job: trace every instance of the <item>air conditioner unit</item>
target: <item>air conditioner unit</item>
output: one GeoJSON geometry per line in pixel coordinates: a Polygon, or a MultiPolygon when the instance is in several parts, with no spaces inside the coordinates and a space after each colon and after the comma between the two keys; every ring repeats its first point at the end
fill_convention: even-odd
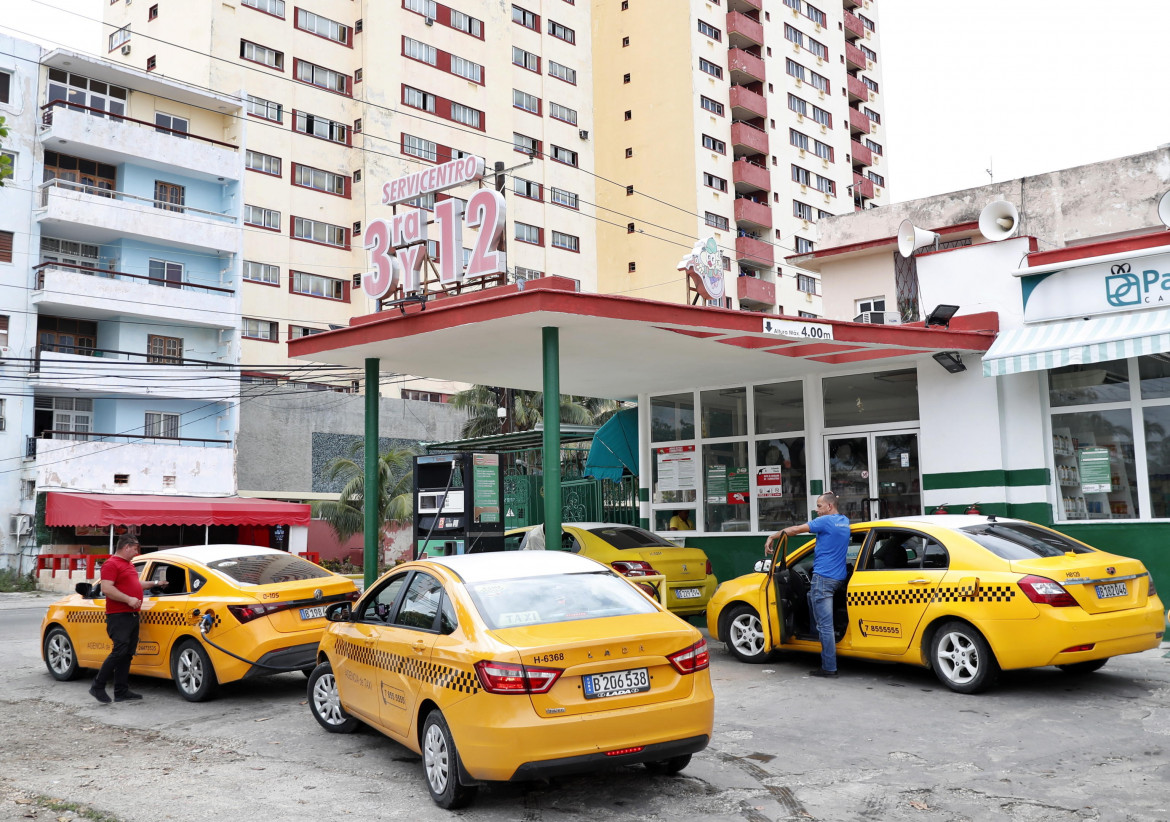
{"type": "Polygon", "coordinates": [[[429,17],[425,18],[425,25],[428,26],[433,26],[434,24],[434,19],[429,17]]]}
{"type": "Polygon", "coordinates": [[[863,312],[856,316],[853,321],[863,323],[891,325],[901,325],[901,319],[898,313],[887,311],[872,311],[868,312],[863,312]]]}
{"type": "Polygon", "coordinates": [[[580,139],[585,140],[589,139],[589,130],[579,129],[579,135],[580,139]]]}
{"type": "Polygon", "coordinates": [[[14,514],[10,515],[10,536],[20,537],[29,532],[31,527],[31,514],[14,514]]]}
{"type": "Polygon", "coordinates": [[[131,51],[131,47],[130,44],[126,44],[121,47],[121,54],[125,56],[130,55],[131,51]]]}

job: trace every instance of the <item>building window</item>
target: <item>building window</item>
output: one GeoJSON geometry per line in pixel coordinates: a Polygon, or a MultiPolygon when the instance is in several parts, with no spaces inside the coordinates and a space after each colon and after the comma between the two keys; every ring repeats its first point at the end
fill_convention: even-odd
{"type": "Polygon", "coordinates": [[[483,84],[483,66],[470,60],[454,55],[450,55],[450,72],[478,84],[483,84]]]}
{"type": "Polygon", "coordinates": [[[701,96],[701,107],[706,110],[720,116],[724,116],[724,106],[723,104],[705,96],[701,96]]]}
{"type": "Polygon", "coordinates": [[[452,102],[450,105],[450,119],[456,122],[478,129],[483,129],[483,112],[462,104],[452,102]]]}
{"type": "Polygon", "coordinates": [[[698,31],[705,36],[717,42],[721,42],[722,38],[722,34],[720,30],[702,20],[698,20],[698,31]]]}
{"type": "Polygon", "coordinates": [[[574,30],[554,21],[548,20],[548,34],[571,44],[575,44],[575,34],[574,30]]]}
{"type": "Polygon", "coordinates": [[[282,162],[281,158],[252,150],[246,150],[246,167],[247,169],[275,176],[281,176],[282,170],[282,162]]]}
{"type": "Polygon", "coordinates": [[[551,191],[550,201],[555,204],[575,210],[579,210],[579,198],[577,194],[559,188],[553,187],[551,191]]]}
{"type": "Polygon", "coordinates": [[[875,24],[872,20],[865,16],[861,14],[856,15],[866,29],[872,32],[876,30],[875,28],[875,24]]]}
{"type": "Polygon", "coordinates": [[[792,164],[791,171],[791,176],[793,181],[801,185],[807,186],[811,184],[811,174],[808,170],[792,164]]]}
{"type": "Polygon", "coordinates": [[[182,338],[149,334],[147,338],[147,362],[152,363],[167,363],[178,364],[182,362],[184,346],[182,338]]]}
{"type": "Polygon", "coordinates": [[[402,134],[402,153],[413,156],[433,162],[437,162],[437,144],[432,141],[406,134],[402,134]]]}
{"type": "Polygon", "coordinates": [[[175,116],[156,111],[155,118],[156,131],[178,137],[186,140],[189,129],[189,121],[185,118],[175,116]]]}
{"type": "Polygon", "coordinates": [[[814,22],[823,27],[826,25],[826,16],[824,12],[805,2],[804,5],[804,14],[814,22]]]}
{"type": "Polygon", "coordinates": [[[433,66],[437,66],[437,48],[408,37],[403,36],[403,54],[408,57],[428,64],[433,66]]]}
{"type": "Polygon", "coordinates": [[[577,74],[576,70],[550,60],[548,71],[549,75],[556,78],[575,85],[577,81],[577,74]]]}
{"type": "Polygon", "coordinates": [[[726,154],[726,146],[725,142],[705,134],[702,134],[702,143],[703,147],[712,151],[722,154],[726,154]]]}
{"type": "Polygon", "coordinates": [[[718,79],[722,79],[723,75],[723,69],[719,65],[700,57],[699,60],[699,66],[700,70],[718,79]]]}
{"type": "Polygon", "coordinates": [[[148,22],[154,20],[158,18],[159,12],[158,4],[154,4],[148,8],[148,22]]]}
{"type": "Polygon", "coordinates": [[[862,75],[861,79],[868,89],[876,93],[879,92],[879,85],[874,81],[868,77],[862,75]]]}
{"type": "Polygon", "coordinates": [[[881,117],[879,113],[867,107],[864,107],[863,111],[866,117],[873,122],[877,124],[881,124],[881,117]]]}
{"type": "Polygon", "coordinates": [[[881,155],[884,153],[881,144],[867,138],[865,142],[866,147],[870,149],[874,154],[881,155]]]}
{"type": "Polygon", "coordinates": [[[513,103],[514,107],[530,112],[539,116],[541,112],[540,98],[528,93],[522,91],[518,89],[513,89],[513,103]]]}
{"type": "Polygon", "coordinates": [[[857,45],[869,61],[876,63],[878,58],[876,52],[869,48],[861,44],[857,45]]]}
{"type": "Polygon", "coordinates": [[[278,325],[274,322],[243,317],[242,320],[242,326],[241,333],[244,338],[276,342],[278,339],[278,325]]]}
{"type": "Polygon", "coordinates": [[[835,196],[835,182],[832,180],[821,175],[817,174],[818,175],[813,175],[815,179],[815,188],[823,193],[835,196]]]}
{"type": "Polygon", "coordinates": [[[537,55],[515,46],[512,49],[512,63],[531,71],[540,73],[540,57],[537,55]]]}
{"type": "Polygon", "coordinates": [[[542,229],[536,226],[518,222],[515,222],[515,241],[532,244],[542,245],[542,229]]]}
{"type": "Polygon", "coordinates": [[[182,263],[151,258],[148,262],[148,283],[153,286],[160,286],[180,288],[183,282],[184,267],[182,263]]]}
{"type": "Polygon", "coordinates": [[[552,247],[577,252],[580,250],[580,241],[578,237],[553,230],[552,235],[552,247]]]}
{"type": "Polygon", "coordinates": [[[349,195],[349,178],[345,175],[338,174],[295,163],[294,168],[293,184],[298,186],[312,189],[344,197],[349,195]]]}
{"type": "Polygon", "coordinates": [[[151,56],[147,58],[146,65],[146,70],[149,72],[154,71],[157,67],[157,60],[156,56],[151,56]]]}
{"type": "Polygon", "coordinates": [[[713,227],[722,230],[729,230],[729,219],[711,212],[705,212],[705,222],[707,226],[713,227]]]}
{"type": "Polygon", "coordinates": [[[64,105],[65,101],[71,104],[97,110],[88,112],[94,116],[103,116],[100,112],[107,112],[113,120],[118,120],[117,116],[125,113],[128,94],[127,89],[60,70],[50,68],[49,73],[48,102],[64,105]]]}
{"type": "Polygon", "coordinates": [[[712,174],[704,172],[703,175],[703,181],[706,186],[710,187],[722,192],[727,192],[727,181],[712,174]]]}
{"type": "Polygon", "coordinates": [[[809,71],[809,81],[813,87],[822,92],[829,93],[829,79],[815,72],[809,71]]]}
{"type": "Polygon", "coordinates": [[[457,10],[453,9],[449,9],[450,27],[468,34],[479,39],[483,39],[483,25],[482,21],[457,10]]]}
{"type": "Polygon", "coordinates": [[[626,36],[622,38],[622,47],[628,47],[630,44],[630,37],[626,36]]]}
{"type": "Polygon", "coordinates": [[[111,33],[108,38],[109,46],[109,51],[113,51],[124,44],[129,42],[131,38],[131,34],[130,25],[126,25],[111,33]]]}
{"type": "Polygon", "coordinates": [[[251,225],[279,231],[281,227],[281,213],[275,210],[263,208],[257,206],[245,204],[244,209],[244,224],[251,225]]]}
{"type": "Polygon", "coordinates": [[[324,222],[293,216],[292,236],[297,239],[334,246],[341,248],[349,248],[349,229],[324,222]]]}
{"type": "Polygon", "coordinates": [[[814,243],[806,238],[800,237],[795,237],[795,251],[799,254],[812,253],[814,250],[814,243]]]}
{"type": "MultiPolygon", "coordinates": [[[[13,260],[13,254],[14,232],[6,231],[0,231],[0,262],[11,263],[13,260]]],[[[5,324],[5,337],[7,333],[7,327],[5,324]]],[[[7,317],[4,322],[7,323],[7,317]]]]}
{"type": "Polygon", "coordinates": [[[279,267],[275,265],[251,261],[243,261],[243,280],[262,283],[273,285],[279,285],[280,271],[279,267]]]}
{"type": "Polygon", "coordinates": [[[831,128],[832,126],[832,121],[831,114],[827,111],[814,105],[812,106],[813,112],[813,117],[814,121],[821,125],[831,128]]]}
{"type": "Polygon", "coordinates": [[[285,0],[242,0],[242,5],[256,9],[273,15],[281,18],[285,18],[285,0]]]}
{"type": "Polygon", "coordinates": [[[323,329],[290,324],[289,329],[289,339],[296,339],[320,333],[326,329],[323,329]]]}
{"type": "Polygon", "coordinates": [[[402,91],[402,100],[405,105],[432,113],[436,112],[436,98],[433,94],[408,86],[404,85],[402,91]]]}
{"type": "Polygon", "coordinates": [[[814,140],[814,150],[816,155],[820,158],[833,162],[834,158],[834,151],[831,146],[818,140],[814,140]]]}
{"type": "Polygon", "coordinates": [[[623,75],[623,84],[629,84],[631,81],[631,73],[627,73],[623,75]]]}
{"type": "Polygon", "coordinates": [[[813,210],[810,205],[797,201],[793,201],[793,212],[794,216],[802,220],[811,221],[813,218],[813,210]]]}
{"type": "Polygon", "coordinates": [[[292,293],[336,300],[342,300],[346,297],[345,281],[308,273],[296,271],[290,271],[291,279],[290,288],[292,293]]]}
{"type": "Polygon", "coordinates": [[[0,71],[0,103],[9,104],[12,102],[11,95],[11,80],[12,76],[9,72],[0,71]]]}
{"type": "MultiPolygon", "coordinates": [[[[404,202],[405,205],[433,212],[436,200],[434,192],[430,192],[411,199],[404,202]]],[[[354,224],[355,228],[354,233],[360,233],[360,222],[354,224]]]]}
{"type": "Polygon", "coordinates": [[[551,148],[551,159],[574,167],[578,165],[578,152],[554,145],[551,148]]]}
{"type": "Polygon", "coordinates": [[[627,147],[625,150],[625,158],[632,158],[634,153],[632,147],[627,147]]]}
{"type": "Polygon", "coordinates": [[[296,15],[295,27],[299,29],[348,46],[351,41],[351,30],[348,26],[302,9],[298,7],[296,15]]]}
{"type": "Polygon", "coordinates": [[[515,277],[517,281],[525,280],[523,281],[538,279],[544,276],[543,272],[537,270],[516,266],[514,270],[515,277]]]}
{"type": "Polygon", "coordinates": [[[175,438],[179,437],[180,421],[180,415],[173,413],[145,411],[144,436],[162,438],[175,438]]]}
{"type": "Polygon", "coordinates": [[[550,102],[550,117],[576,126],[578,122],[578,114],[576,110],[567,107],[554,102],[550,102]]]}
{"type": "Polygon", "coordinates": [[[539,17],[534,13],[513,4],[512,9],[512,18],[513,22],[532,30],[539,30],[539,17]]]}
{"type": "Polygon", "coordinates": [[[808,275],[797,274],[797,290],[803,293],[813,294],[817,294],[817,282],[815,278],[808,275]]]}
{"type": "Polygon", "coordinates": [[[803,150],[808,150],[810,145],[808,136],[794,129],[790,129],[790,144],[793,146],[803,150]]]}
{"type": "Polygon", "coordinates": [[[294,130],[305,134],[334,142],[349,145],[349,126],[345,124],[303,112],[296,111],[294,121],[294,130]]]}
{"type": "Polygon", "coordinates": [[[636,261],[629,261],[627,269],[628,273],[636,273],[636,261]]]}
{"type": "Polygon", "coordinates": [[[542,185],[538,183],[517,177],[514,177],[514,193],[518,196],[539,201],[543,200],[542,191],[542,185]]]}
{"type": "Polygon", "coordinates": [[[826,46],[813,38],[807,38],[806,46],[808,50],[822,60],[826,60],[828,57],[828,50],[826,46]]]}
{"type": "Polygon", "coordinates": [[[784,35],[786,39],[793,43],[803,47],[804,45],[804,35],[800,30],[789,24],[785,24],[784,29],[784,35]]]}
{"type": "Polygon", "coordinates": [[[883,176],[871,170],[866,172],[867,176],[875,185],[885,187],[885,182],[883,176]]]}
{"type": "Polygon", "coordinates": [[[401,393],[403,399],[416,401],[438,403],[442,403],[446,402],[445,395],[435,392],[431,392],[409,389],[403,389],[401,393]]]}
{"type": "Polygon", "coordinates": [[[185,212],[185,186],[156,180],[155,184],[154,207],[170,211],[185,212]]]}
{"type": "Polygon", "coordinates": [[[246,104],[248,113],[261,118],[279,123],[283,123],[283,108],[281,104],[250,95],[248,95],[246,104]]]}
{"type": "Polygon", "coordinates": [[[257,63],[283,71],[284,65],[284,53],[246,40],[240,40],[240,57],[245,60],[257,63]]]}
{"type": "Polygon", "coordinates": [[[788,95],[788,108],[797,114],[803,116],[807,116],[808,105],[806,101],[790,93],[788,95]]]}
{"type": "Polygon", "coordinates": [[[296,80],[331,91],[346,95],[350,95],[351,81],[348,75],[301,60],[294,60],[295,70],[294,75],[296,80]]]}
{"type": "Polygon", "coordinates": [[[819,317],[815,313],[804,311],[803,310],[798,312],[798,317],[806,319],[816,319],[819,317]]]}
{"type": "Polygon", "coordinates": [[[514,149],[534,157],[540,155],[541,151],[541,145],[540,141],[528,136],[517,133],[513,133],[513,139],[514,149]]]}

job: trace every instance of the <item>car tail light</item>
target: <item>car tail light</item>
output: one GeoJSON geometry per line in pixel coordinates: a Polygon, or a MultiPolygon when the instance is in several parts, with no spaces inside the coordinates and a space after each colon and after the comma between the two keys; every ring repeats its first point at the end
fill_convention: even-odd
{"type": "Polygon", "coordinates": [[[547,693],[562,673],[561,669],[528,666],[512,663],[482,660],[474,665],[480,681],[486,691],[498,694],[538,694],[547,693]]]}
{"type": "Polygon", "coordinates": [[[634,746],[636,747],[631,747],[612,750],[605,753],[606,756],[621,756],[640,752],[644,750],[644,746],[634,746]]]}
{"type": "Polygon", "coordinates": [[[1152,574],[1147,574],[1148,582],[1148,596],[1151,597],[1156,596],[1157,594],[1156,586],[1152,574]]]}
{"type": "Polygon", "coordinates": [[[247,605],[228,605],[228,609],[241,624],[246,623],[263,616],[292,607],[293,603],[274,603],[264,604],[259,603],[247,605]]]}
{"type": "Polygon", "coordinates": [[[707,558],[705,565],[705,575],[710,576],[713,574],[713,570],[711,561],[707,558]]]}
{"type": "Polygon", "coordinates": [[[610,564],[614,569],[625,576],[632,577],[659,575],[659,572],[654,569],[648,562],[642,561],[616,561],[610,564]]]}
{"type": "Polygon", "coordinates": [[[701,640],[689,647],[673,654],[667,656],[668,661],[681,674],[691,674],[709,667],[709,655],[706,640],[701,640]]]}
{"type": "Polygon", "coordinates": [[[1018,581],[1018,585],[1031,602],[1039,604],[1045,604],[1056,607],[1065,607],[1078,605],[1076,601],[1063,586],[1053,580],[1033,575],[1029,575],[1018,581]]]}

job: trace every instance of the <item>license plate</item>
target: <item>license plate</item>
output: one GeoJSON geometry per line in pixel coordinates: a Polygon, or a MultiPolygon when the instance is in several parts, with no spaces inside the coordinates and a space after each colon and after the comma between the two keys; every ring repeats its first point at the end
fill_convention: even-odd
{"type": "Polygon", "coordinates": [[[650,687],[647,668],[639,668],[616,672],[587,675],[582,677],[585,698],[590,699],[609,697],[648,691],[650,687]]]}
{"type": "Polygon", "coordinates": [[[1125,582],[1101,584],[1096,586],[1097,596],[1101,599],[1127,595],[1127,586],[1125,582]]]}
{"type": "Polygon", "coordinates": [[[682,599],[701,598],[701,591],[697,588],[677,588],[673,590],[676,598],[682,599]]]}
{"type": "Polygon", "coordinates": [[[315,606],[317,607],[305,608],[300,609],[300,615],[303,620],[317,619],[325,617],[326,606],[315,606]]]}

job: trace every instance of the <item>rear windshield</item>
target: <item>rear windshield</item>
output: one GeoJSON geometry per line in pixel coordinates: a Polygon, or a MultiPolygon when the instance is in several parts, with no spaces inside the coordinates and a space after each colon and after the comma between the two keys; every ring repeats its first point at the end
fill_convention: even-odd
{"type": "Polygon", "coordinates": [[[622,528],[602,527],[589,530],[590,533],[601,538],[615,548],[621,550],[651,547],[676,547],[674,544],[650,532],[634,528],[622,528]]]}
{"type": "Polygon", "coordinates": [[[1066,553],[1089,553],[1094,550],[1069,539],[1060,534],[1033,526],[1016,523],[987,523],[962,528],[961,530],[982,546],[1003,559],[1018,560],[1060,556],[1066,553]]]}
{"type": "Polygon", "coordinates": [[[484,622],[492,629],[636,614],[653,613],[657,609],[641,593],[610,572],[603,571],[593,573],[556,575],[493,581],[469,584],[467,588],[484,622]]]}
{"type": "Polygon", "coordinates": [[[269,555],[265,554],[227,558],[209,563],[209,567],[229,577],[240,584],[251,585],[259,585],[327,577],[331,574],[319,567],[299,557],[287,554],[269,555]]]}

